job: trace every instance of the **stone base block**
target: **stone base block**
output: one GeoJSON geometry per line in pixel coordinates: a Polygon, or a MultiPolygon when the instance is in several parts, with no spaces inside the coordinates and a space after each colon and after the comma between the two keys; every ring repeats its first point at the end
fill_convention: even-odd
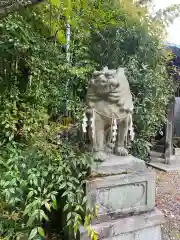
{"type": "Polygon", "coordinates": [[[99,212],[97,222],[108,221],[115,218],[127,216],[129,214],[139,214],[139,213],[153,210],[155,205],[155,173],[147,169],[142,172],[138,172],[126,174],[122,174],[104,177],[99,177],[93,178],[87,182],[86,187],[87,194],[88,200],[88,206],[92,209],[95,205],[99,205],[99,212]]]}
{"type": "Polygon", "coordinates": [[[106,161],[100,163],[96,162],[95,161],[93,168],[92,166],[92,171],[93,175],[116,175],[124,173],[138,172],[146,170],[146,165],[144,161],[137,158],[131,155],[125,156],[118,156],[111,154],[109,154],[106,160],[106,161]]]}
{"type": "MultiPolygon", "coordinates": [[[[153,211],[148,213],[142,214],[135,216],[131,216],[124,218],[119,219],[94,225],[93,228],[98,234],[98,239],[101,240],[163,240],[162,235],[161,228],[161,224],[164,223],[164,217],[162,213],[157,209],[153,211]]],[[[82,229],[81,236],[80,240],[89,240],[87,233],[83,233],[82,229]]]]}

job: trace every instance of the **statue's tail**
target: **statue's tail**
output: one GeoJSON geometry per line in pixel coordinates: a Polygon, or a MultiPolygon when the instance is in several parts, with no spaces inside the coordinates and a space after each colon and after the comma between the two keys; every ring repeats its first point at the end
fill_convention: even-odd
{"type": "Polygon", "coordinates": [[[134,137],[135,135],[134,131],[132,118],[132,114],[130,114],[129,125],[129,130],[130,140],[133,141],[134,141],[134,137]]]}

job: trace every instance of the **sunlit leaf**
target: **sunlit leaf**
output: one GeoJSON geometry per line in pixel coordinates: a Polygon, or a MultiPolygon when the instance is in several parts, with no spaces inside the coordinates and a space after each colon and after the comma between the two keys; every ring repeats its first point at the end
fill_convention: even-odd
{"type": "Polygon", "coordinates": [[[41,237],[45,237],[45,233],[43,228],[42,227],[38,227],[38,232],[41,237]]]}
{"type": "Polygon", "coordinates": [[[32,240],[37,234],[38,233],[38,229],[36,228],[34,228],[31,232],[29,236],[28,240],[32,240]]]}

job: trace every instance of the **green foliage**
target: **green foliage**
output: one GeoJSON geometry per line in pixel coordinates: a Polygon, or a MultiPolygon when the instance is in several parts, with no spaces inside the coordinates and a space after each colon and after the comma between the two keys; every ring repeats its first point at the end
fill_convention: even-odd
{"type": "Polygon", "coordinates": [[[173,4],[168,7],[167,8],[158,10],[155,14],[155,19],[162,21],[160,22],[162,23],[166,26],[168,26],[173,23],[174,19],[178,18],[180,15],[180,4],[173,4]]]}
{"type": "MultiPolygon", "coordinates": [[[[65,63],[65,55],[60,46],[56,46],[52,41],[48,41],[41,31],[35,27],[35,20],[40,22],[39,16],[34,12],[25,11],[24,15],[18,15],[10,16],[0,24],[0,51],[2,67],[0,71],[0,88],[1,94],[0,99],[1,103],[0,110],[0,143],[1,149],[0,170],[1,174],[0,185],[0,236],[10,239],[38,239],[46,234],[43,223],[49,221],[49,215],[54,211],[63,211],[64,221],[73,234],[77,234],[80,225],[83,225],[83,220],[86,214],[86,198],[84,198],[84,185],[91,162],[89,155],[79,151],[77,144],[62,144],[56,136],[62,131],[62,127],[59,122],[59,118],[64,112],[65,102],[67,98],[66,87],[66,83],[68,79],[74,80],[78,78],[77,86],[88,77],[86,77],[93,68],[85,65],[78,68],[75,66],[71,68],[65,63]]],[[[83,109],[83,103],[80,101],[79,92],[76,88],[72,95],[70,95],[67,104],[68,109],[70,109],[75,121],[80,120],[83,109]]],[[[91,216],[91,211],[87,210],[87,216],[91,216]]],[[[83,64],[82,60],[79,64],[83,64]]]]}
{"type": "MultiPolygon", "coordinates": [[[[122,2],[116,9],[109,7],[109,21],[97,26],[95,32],[93,28],[90,34],[89,41],[85,43],[88,45],[91,59],[94,60],[99,68],[106,65],[110,68],[117,68],[119,65],[125,67],[128,78],[133,95],[135,107],[133,116],[136,135],[136,139],[132,149],[132,153],[144,159],[146,156],[149,149],[151,139],[155,136],[157,130],[166,119],[166,112],[169,101],[173,95],[174,89],[172,78],[168,75],[167,68],[167,64],[170,59],[167,51],[163,45],[162,40],[157,34],[157,28],[161,28],[161,24],[154,25],[158,22],[145,15],[147,11],[143,8],[133,6],[122,2]]],[[[106,10],[106,5],[102,4],[100,8],[106,10]]]]}
{"type": "Polygon", "coordinates": [[[44,236],[45,234],[42,225],[42,221],[49,221],[48,212],[61,208],[57,199],[61,197],[61,203],[64,203],[64,211],[67,217],[67,226],[74,230],[76,234],[79,228],[83,223],[83,216],[85,209],[86,199],[84,196],[84,186],[88,168],[91,162],[90,158],[86,155],[75,153],[70,146],[61,146],[57,152],[57,148],[51,145],[51,151],[43,151],[36,147],[24,149],[24,146],[13,146],[9,144],[6,148],[6,151],[2,153],[0,190],[1,190],[0,198],[1,203],[5,203],[2,209],[0,226],[0,235],[15,239],[20,235],[26,238],[29,234],[29,239],[38,239],[39,235],[44,236]],[[8,160],[4,165],[3,162],[6,158],[8,160]]]}
{"type": "Polygon", "coordinates": [[[148,17],[146,8],[134,5],[129,1],[105,1],[56,1],[52,0],[41,5],[33,11],[28,9],[19,15],[15,14],[0,22],[0,58],[1,62],[0,71],[0,162],[0,237],[9,239],[38,239],[45,236],[48,231],[45,224],[53,222],[54,213],[60,212],[62,225],[59,230],[72,234],[70,239],[77,238],[80,225],[84,226],[88,230],[90,238],[96,240],[97,236],[90,224],[95,213],[93,209],[86,209],[86,201],[84,187],[92,161],[91,157],[85,152],[80,150],[77,137],[75,141],[63,142],[60,136],[66,126],[62,126],[60,121],[67,109],[74,121],[79,127],[85,103],[86,90],[88,79],[94,69],[107,65],[111,68],[122,66],[127,68],[127,74],[133,95],[135,105],[134,120],[136,139],[132,149],[132,153],[144,159],[149,147],[149,142],[165,119],[167,105],[173,93],[173,85],[166,71],[166,65],[168,61],[167,53],[162,44],[162,39],[159,35],[159,29],[165,34],[162,22],[148,17]],[[67,19],[71,26],[71,44],[70,48],[71,62],[67,63],[64,49],[67,19]]]}
{"type": "Polygon", "coordinates": [[[31,5],[37,4],[43,1],[43,0],[15,0],[17,1],[11,0],[3,0],[5,1],[1,1],[0,8],[0,19],[7,17],[9,14],[28,6],[31,5]]]}

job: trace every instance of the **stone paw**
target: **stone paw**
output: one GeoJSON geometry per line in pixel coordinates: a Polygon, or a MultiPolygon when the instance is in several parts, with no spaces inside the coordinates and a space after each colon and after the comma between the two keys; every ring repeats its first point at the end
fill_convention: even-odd
{"type": "Polygon", "coordinates": [[[107,154],[105,152],[101,151],[97,151],[97,153],[96,151],[94,155],[96,160],[105,161],[107,158],[107,154]]]}
{"type": "Polygon", "coordinates": [[[108,143],[105,147],[105,152],[108,154],[112,154],[114,150],[114,146],[115,148],[114,144],[110,143],[108,143]]]}
{"type": "Polygon", "coordinates": [[[117,146],[115,151],[117,155],[122,156],[128,156],[128,152],[127,149],[121,146],[118,147],[117,146]]]}

